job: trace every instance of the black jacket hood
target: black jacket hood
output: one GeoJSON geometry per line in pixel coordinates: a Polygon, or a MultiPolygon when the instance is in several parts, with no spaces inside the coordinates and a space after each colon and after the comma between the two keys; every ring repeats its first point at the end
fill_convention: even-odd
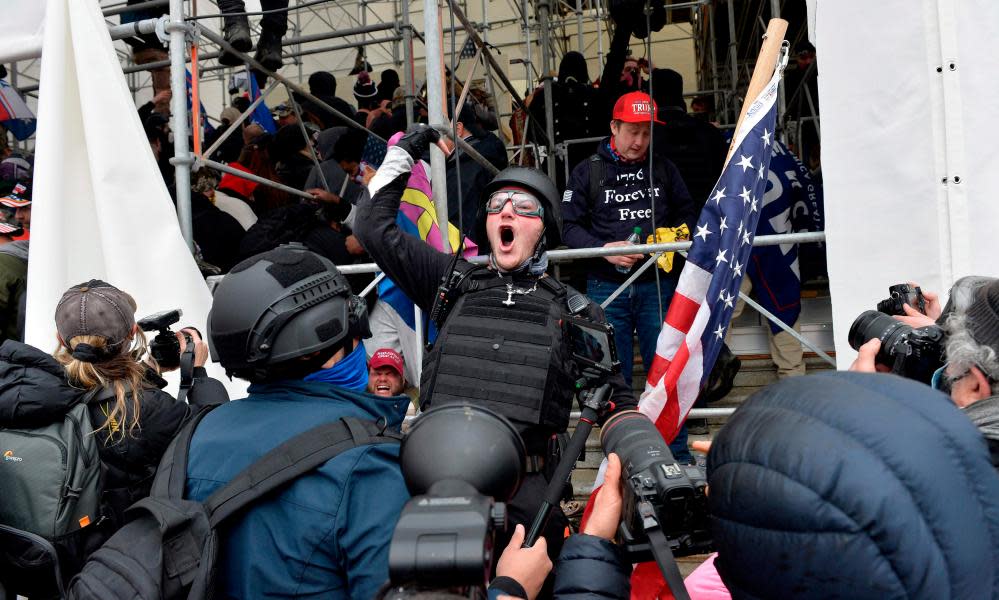
{"type": "Polygon", "coordinates": [[[62,418],[66,411],[81,399],[84,392],[71,386],[67,380],[63,367],[50,355],[34,347],[12,340],[7,340],[0,347],[0,427],[31,427],[40,426],[62,418]]]}

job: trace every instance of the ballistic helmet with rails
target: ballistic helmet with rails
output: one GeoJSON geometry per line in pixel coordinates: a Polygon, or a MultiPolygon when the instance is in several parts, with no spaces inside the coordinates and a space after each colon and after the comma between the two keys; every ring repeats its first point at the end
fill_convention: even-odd
{"type": "Polygon", "coordinates": [[[507,188],[519,188],[527,191],[538,198],[543,208],[543,220],[545,228],[546,249],[553,249],[559,246],[561,242],[562,219],[560,210],[558,190],[550,178],[539,170],[526,167],[514,166],[505,169],[495,176],[491,182],[484,188],[476,223],[477,241],[480,247],[488,246],[488,240],[485,234],[485,224],[487,215],[484,202],[495,192],[507,188]]]}
{"type": "Polygon", "coordinates": [[[300,364],[288,362],[301,359],[302,369],[318,367],[302,357],[313,357],[321,363],[341,348],[349,349],[353,339],[369,337],[367,309],[363,299],[353,294],[347,281],[331,261],[308,250],[302,244],[290,243],[252,257],[236,265],[216,288],[208,321],[208,340],[213,360],[220,363],[229,375],[253,381],[267,380],[276,365],[300,364]]]}

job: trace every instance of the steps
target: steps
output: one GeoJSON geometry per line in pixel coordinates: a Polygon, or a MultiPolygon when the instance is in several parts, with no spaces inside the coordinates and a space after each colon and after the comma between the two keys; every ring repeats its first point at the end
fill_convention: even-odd
{"type": "MultiPolygon", "coordinates": [[[[711,408],[737,407],[753,393],[777,381],[776,368],[768,355],[748,355],[740,357],[742,364],[731,392],[724,398],[711,404],[711,408]]],[[[572,474],[574,495],[577,500],[585,501],[589,497],[597,471],[603,459],[603,454],[599,441],[600,430],[595,428],[587,441],[585,459],[579,462],[572,474]]],[[[633,380],[637,398],[644,388],[646,374],[640,358],[636,356],[633,380]]],[[[690,441],[711,439],[724,424],[727,418],[721,417],[708,419],[710,433],[706,435],[689,435],[690,441]]],[[[814,355],[805,354],[806,373],[810,373],[833,368],[823,360],[814,355]]]]}

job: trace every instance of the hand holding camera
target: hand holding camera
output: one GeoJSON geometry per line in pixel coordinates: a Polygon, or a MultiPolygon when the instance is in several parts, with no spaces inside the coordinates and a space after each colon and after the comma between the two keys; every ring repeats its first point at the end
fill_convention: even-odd
{"type": "Polygon", "coordinates": [[[594,501],[594,507],[586,523],[583,533],[614,541],[621,521],[621,515],[623,503],[620,478],[622,469],[621,463],[617,454],[611,452],[607,457],[608,461],[603,484],[594,501]]]}
{"type": "Polygon", "coordinates": [[[939,299],[936,294],[925,295],[920,288],[913,283],[889,286],[890,297],[877,303],[877,311],[869,310],[862,313],[851,326],[848,336],[849,343],[859,354],[850,370],[863,372],[888,371],[929,384],[933,374],[943,363],[944,332],[928,313],[940,314],[939,299]]]}
{"type": "Polygon", "coordinates": [[[153,314],[138,321],[138,326],[144,331],[149,332],[156,331],[157,334],[149,345],[149,353],[159,366],[162,372],[168,372],[179,368],[185,355],[190,359],[192,368],[204,366],[207,361],[209,353],[207,345],[202,339],[200,333],[196,328],[190,327],[184,328],[177,332],[172,331],[170,327],[179,321],[183,313],[181,309],[174,309],[153,314]]]}
{"type": "Polygon", "coordinates": [[[186,347],[188,343],[194,343],[194,356],[193,367],[203,367],[207,363],[209,356],[209,349],[207,343],[203,341],[199,332],[195,327],[187,327],[179,331],[175,334],[181,347],[186,347]]]}

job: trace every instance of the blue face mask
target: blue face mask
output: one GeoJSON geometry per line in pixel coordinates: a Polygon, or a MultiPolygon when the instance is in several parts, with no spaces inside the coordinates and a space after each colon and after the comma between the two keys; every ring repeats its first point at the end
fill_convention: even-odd
{"type": "Polygon", "coordinates": [[[367,357],[363,343],[359,343],[352,352],[329,368],[320,370],[305,377],[305,381],[326,383],[347,389],[364,392],[367,388],[368,380],[367,357]]]}

